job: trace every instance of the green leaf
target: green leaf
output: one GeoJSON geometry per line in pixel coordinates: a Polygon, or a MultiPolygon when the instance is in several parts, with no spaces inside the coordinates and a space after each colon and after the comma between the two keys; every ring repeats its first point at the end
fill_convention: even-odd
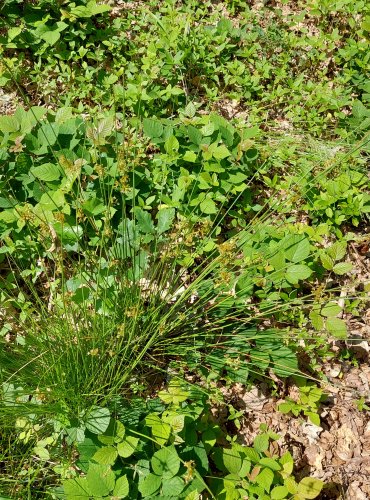
{"type": "Polygon", "coordinates": [[[0,132],[2,133],[6,133],[6,132],[10,133],[14,132],[18,130],[20,126],[20,124],[17,119],[13,116],[3,115],[4,116],[0,116],[0,132]]]}
{"type": "Polygon", "coordinates": [[[282,241],[284,248],[284,254],[287,259],[294,263],[300,262],[306,259],[310,254],[310,247],[309,240],[301,235],[290,235],[282,241]]]}
{"type": "Polygon", "coordinates": [[[127,458],[132,455],[135,451],[139,442],[139,438],[132,436],[126,436],[124,440],[124,441],[121,442],[117,444],[117,450],[119,455],[124,458],[127,458]]]}
{"type": "Polygon", "coordinates": [[[93,492],[94,496],[105,496],[109,494],[114,488],[115,484],[115,475],[109,466],[98,464],[91,463],[88,472],[86,476],[89,488],[93,492]]]}
{"type": "Polygon", "coordinates": [[[281,465],[275,460],[271,458],[265,457],[263,457],[259,462],[259,464],[269,468],[274,471],[278,471],[281,469],[281,465]]]}
{"type": "Polygon", "coordinates": [[[165,150],[169,155],[173,155],[178,152],[179,147],[179,143],[177,139],[174,135],[172,135],[165,141],[164,148],[165,146],[165,150]]]}
{"type": "Polygon", "coordinates": [[[200,204],[200,208],[203,213],[211,215],[212,214],[216,214],[218,211],[215,203],[212,199],[208,198],[205,198],[200,204]]]}
{"type": "Polygon", "coordinates": [[[196,110],[195,105],[191,102],[189,102],[186,106],[184,112],[185,115],[190,118],[193,118],[196,112],[196,110]]]}
{"type": "Polygon", "coordinates": [[[269,438],[267,434],[260,434],[255,437],[253,444],[254,449],[259,453],[265,452],[268,448],[269,444],[269,438]]]}
{"type": "Polygon", "coordinates": [[[101,448],[94,454],[93,459],[100,464],[105,465],[113,465],[115,462],[118,455],[117,449],[115,447],[111,446],[105,446],[101,448]]]}
{"type": "Polygon", "coordinates": [[[340,318],[332,317],[328,317],[326,321],[326,329],[333,335],[337,338],[341,339],[346,338],[347,334],[347,330],[346,323],[342,320],[340,318]]]}
{"type": "Polygon", "coordinates": [[[337,304],[334,302],[330,302],[324,306],[321,310],[321,315],[322,315],[326,317],[334,317],[338,315],[338,314],[342,312],[342,308],[337,304]]]}
{"type": "Polygon", "coordinates": [[[266,492],[269,492],[273,481],[274,479],[274,475],[273,471],[268,468],[266,468],[261,470],[261,471],[256,478],[255,481],[258,485],[262,486],[266,492]]]}
{"type": "Polygon", "coordinates": [[[285,402],[280,404],[279,403],[278,409],[281,413],[288,414],[292,409],[294,407],[294,403],[289,402],[285,402]]]}
{"type": "Polygon", "coordinates": [[[108,408],[103,408],[95,406],[88,412],[85,424],[87,429],[94,434],[103,434],[107,429],[109,425],[110,421],[110,412],[108,408]]]}
{"type": "Polygon", "coordinates": [[[320,426],[320,417],[317,413],[306,411],[305,410],[305,414],[314,425],[319,426],[320,426]]]}
{"type": "Polygon", "coordinates": [[[289,494],[289,493],[288,489],[284,486],[276,486],[276,487],[272,489],[270,493],[271,497],[272,500],[280,500],[286,498],[289,494]]]}
{"type": "Polygon", "coordinates": [[[342,262],[335,265],[334,264],[333,270],[336,274],[341,275],[343,275],[349,272],[353,269],[353,267],[352,263],[346,262],[342,262]]]}
{"type": "Polygon", "coordinates": [[[89,487],[88,483],[87,478],[77,477],[77,478],[65,480],[63,483],[63,487],[65,495],[67,496],[67,500],[88,499],[93,495],[89,487]]]}
{"type": "Polygon", "coordinates": [[[143,496],[144,497],[148,497],[155,494],[161,486],[162,478],[163,477],[150,473],[148,475],[143,478],[143,480],[140,478],[138,486],[139,491],[143,496]]]}
{"type": "Polygon", "coordinates": [[[225,145],[220,145],[213,150],[212,154],[214,158],[221,160],[229,156],[230,156],[231,153],[230,152],[225,145]]]}
{"type": "Polygon", "coordinates": [[[327,254],[334,260],[337,261],[342,259],[346,254],[347,246],[347,242],[342,240],[343,241],[337,241],[326,250],[327,254]]]}
{"type": "MultiPolygon", "coordinates": [[[[152,429],[152,437],[156,440],[158,444],[163,445],[166,443],[170,436],[172,431],[171,425],[167,422],[163,422],[159,417],[159,416],[153,413],[148,415],[145,419],[145,424],[152,429]]],[[[161,396],[159,392],[159,398],[161,396]]]]}
{"type": "Polygon", "coordinates": [[[183,490],[185,486],[184,480],[178,476],[176,476],[171,478],[164,481],[163,480],[162,490],[162,494],[169,497],[174,498],[178,498],[180,494],[183,490]]]}
{"type": "Polygon", "coordinates": [[[50,163],[45,163],[45,164],[31,168],[31,172],[34,176],[42,181],[49,182],[55,181],[59,179],[61,175],[60,169],[57,165],[50,163]]]}
{"type": "Polygon", "coordinates": [[[313,499],[317,497],[320,493],[324,485],[323,481],[311,477],[307,477],[302,479],[298,485],[298,492],[297,490],[299,496],[305,499],[313,499]]]}
{"type": "Polygon", "coordinates": [[[168,448],[163,448],[154,453],[152,458],[151,463],[154,473],[166,479],[168,479],[176,475],[180,468],[180,460],[174,447],[166,447],[168,448]]]}
{"type": "Polygon", "coordinates": [[[186,151],[186,152],[183,157],[183,160],[189,162],[194,163],[196,161],[197,157],[196,153],[192,151],[186,151]]]}
{"type": "Polygon", "coordinates": [[[204,444],[205,448],[207,452],[216,444],[216,435],[212,428],[208,427],[202,434],[202,440],[204,444]]]}
{"type": "Polygon", "coordinates": [[[112,445],[121,441],[125,434],[125,428],[123,424],[119,421],[112,418],[108,427],[104,434],[99,435],[98,440],[102,443],[108,445],[112,445]]]}
{"type": "Polygon", "coordinates": [[[161,234],[166,231],[170,229],[171,229],[172,225],[175,215],[175,209],[173,208],[162,208],[158,211],[157,218],[158,222],[157,226],[157,230],[159,234],[161,234]]]}
{"type": "Polygon", "coordinates": [[[158,138],[162,135],[163,131],[163,127],[161,123],[158,119],[148,118],[144,118],[143,121],[143,129],[145,134],[152,139],[157,138],[158,138]]]}
{"type": "Polygon", "coordinates": [[[298,265],[289,266],[286,272],[286,278],[288,282],[294,284],[298,284],[299,281],[302,280],[309,278],[312,274],[312,272],[310,268],[306,265],[302,265],[298,264],[298,265]]]}
{"type": "Polygon", "coordinates": [[[116,482],[113,492],[113,497],[120,498],[124,498],[128,497],[129,493],[129,483],[126,475],[119,477],[116,482]]]}
{"type": "Polygon", "coordinates": [[[150,213],[146,211],[139,207],[135,207],[135,214],[139,230],[143,233],[146,234],[154,233],[154,226],[150,213]]]}
{"type": "Polygon", "coordinates": [[[269,352],[272,362],[272,367],[275,374],[281,377],[288,377],[298,372],[298,362],[296,354],[289,348],[284,346],[280,346],[279,348],[275,348],[270,350],[269,352]]]}
{"type": "Polygon", "coordinates": [[[334,261],[330,256],[325,253],[321,253],[320,255],[320,259],[324,268],[330,271],[331,270],[332,270],[334,265],[334,261]]]}
{"type": "Polygon", "coordinates": [[[229,449],[225,448],[222,453],[222,457],[223,463],[227,470],[232,474],[239,474],[242,464],[243,461],[239,452],[233,448],[229,449]]]}

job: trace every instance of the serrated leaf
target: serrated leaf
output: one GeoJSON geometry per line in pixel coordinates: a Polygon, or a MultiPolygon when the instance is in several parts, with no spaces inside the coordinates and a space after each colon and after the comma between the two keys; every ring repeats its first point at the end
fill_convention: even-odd
{"type": "Polygon", "coordinates": [[[148,118],[144,118],[143,121],[143,129],[146,135],[152,139],[157,138],[158,138],[162,135],[163,131],[163,126],[159,120],[157,119],[148,118]]]}
{"type": "Polygon", "coordinates": [[[326,328],[331,334],[337,338],[341,339],[346,338],[347,334],[347,330],[346,323],[342,320],[340,318],[332,317],[328,317],[326,321],[326,328]]]}
{"type": "Polygon", "coordinates": [[[289,494],[289,493],[288,489],[284,486],[276,486],[276,487],[272,489],[270,493],[271,497],[272,500],[278,500],[285,499],[289,494]]]}
{"type": "Polygon", "coordinates": [[[274,478],[274,474],[273,471],[268,468],[265,468],[261,470],[261,471],[255,479],[255,482],[259,485],[263,487],[263,488],[266,492],[270,492],[270,489],[274,478]]]}
{"type": "Polygon", "coordinates": [[[213,150],[212,155],[215,158],[221,160],[229,156],[230,156],[231,153],[230,152],[225,145],[220,145],[213,150]]]}
{"type": "Polygon", "coordinates": [[[59,179],[61,177],[61,173],[59,168],[57,165],[50,163],[45,163],[45,164],[38,166],[36,166],[31,168],[31,172],[34,176],[42,181],[49,182],[55,181],[59,179]]]}
{"type": "Polygon", "coordinates": [[[341,260],[346,254],[347,246],[347,242],[342,240],[343,241],[337,241],[326,250],[327,254],[335,261],[341,260]]]}
{"type": "Polygon", "coordinates": [[[167,479],[163,482],[162,488],[162,492],[163,496],[167,496],[171,498],[179,498],[179,496],[183,490],[185,486],[185,482],[184,481],[181,477],[177,476],[167,479]]]}
{"type": "Polygon", "coordinates": [[[258,434],[254,440],[253,445],[254,449],[259,453],[264,452],[268,449],[269,445],[269,438],[267,434],[258,434]]]}
{"type": "Polygon", "coordinates": [[[161,485],[162,481],[162,477],[151,473],[150,473],[142,479],[142,481],[140,477],[138,488],[139,492],[144,496],[142,497],[148,497],[155,494],[159,489],[161,485]]]}
{"type": "Polygon", "coordinates": [[[218,212],[215,202],[211,199],[209,198],[205,198],[200,204],[200,208],[203,213],[208,215],[215,214],[218,212]]]}
{"type": "Polygon", "coordinates": [[[309,278],[312,274],[312,273],[311,269],[306,265],[299,264],[288,267],[286,273],[286,278],[288,282],[294,284],[298,284],[299,281],[309,278]]]}
{"type": "Polygon", "coordinates": [[[329,270],[329,271],[333,269],[334,264],[334,260],[328,255],[325,253],[321,253],[320,255],[320,259],[322,264],[325,269],[329,270]]]}
{"type": "Polygon", "coordinates": [[[297,493],[301,498],[308,499],[313,499],[317,497],[320,493],[324,485],[323,481],[311,477],[307,477],[302,479],[298,485],[297,493]]]}
{"type": "Polygon", "coordinates": [[[292,262],[297,263],[302,261],[306,259],[310,254],[310,245],[308,239],[299,235],[290,235],[284,239],[282,243],[284,247],[284,254],[287,259],[292,262]]]}
{"type": "Polygon", "coordinates": [[[349,272],[353,269],[353,267],[352,263],[346,262],[342,262],[335,265],[334,264],[333,270],[336,274],[341,275],[343,275],[349,272]]]}
{"type": "Polygon", "coordinates": [[[94,496],[105,496],[109,494],[114,488],[115,484],[115,475],[109,466],[98,464],[91,463],[88,471],[86,477],[89,489],[93,492],[94,496]]]}
{"type": "Polygon", "coordinates": [[[243,461],[239,452],[233,448],[229,449],[225,448],[223,451],[222,455],[223,463],[227,470],[232,474],[239,474],[242,464],[243,461]]]}
{"type": "Polygon", "coordinates": [[[129,493],[129,483],[126,475],[119,477],[116,482],[113,492],[113,497],[122,499],[128,497],[129,493]]]}
{"type": "Polygon", "coordinates": [[[77,478],[65,480],[63,483],[63,487],[65,495],[67,496],[67,500],[74,499],[91,499],[92,493],[90,489],[86,478],[78,477],[77,478]]]}
{"type": "Polygon", "coordinates": [[[190,118],[193,118],[196,112],[196,110],[195,105],[191,102],[189,102],[186,106],[184,112],[185,115],[190,118]]]}
{"type": "Polygon", "coordinates": [[[321,310],[321,315],[322,315],[326,317],[334,317],[338,315],[338,314],[342,312],[342,308],[337,304],[334,302],[330,302],[324,306],[321,310]]]}
{"type": "Polygon", "coordinates": [[[117,444],[117,450],[119,455],[124,458],[127,458],[132,455],[135,451],[139,442],[139,438],[132,436],[126,436],[123,441],[117,444]]]}
{"type": "Polygon", "coordinates": [[[154,226],[150,213],[146,211],[139,207],[136,207],[135,211],[135,215],[137,220],[137,225],[139,229],[142,233],[147,234],[154,233],[154,226]]]}
{"type": "Polygon", "coordinates": [[[95,406],[88,412],[85,424],[87,429],[94,434],[104,434],[108,427],[110,422],[110,412],[108,408],[103,408],[95,406]]]}
{"type": "Polygon", "coordinates": [[[170,229],[171,229],[172,225],[175,215],[175,209],[173,208],[163,208],[158,211],[157,216],[158,223],[157,224],[157,230],[159,234],[161,234],[166,231],[170,229]]]}
{"type": "Polygon", "coordinates": [[[174,135],[172,135],[165,141],[164,148],[165,146],[165,150],[169,155],[173,155],[178,152],[179,147],[179,143],[177,139],[174,135]]]}
{"type": "Polygon", "coordinates": [[[167,447],[159,450],[155,452],[151,460],[151,463],[153,471],[156,475],[161,476],[165,479],[171,478],[177,474],[180,468],[180,460],[174,447],[167,447]]]}
{"type": "Polygon", "coordinates": [[[196,161],[197,157],[196,153],[188,150],[184,155],[182,160],[193,163],[196,161]]]}
{"type": "Polygon", "coordinates": [[[104,465],[113,465],[115,462],[118,455],[117,449],[115,447],[111,446],[105,446],[101,448],[94,454],[93,459],[94,460],[98,463],[104,465]]]}

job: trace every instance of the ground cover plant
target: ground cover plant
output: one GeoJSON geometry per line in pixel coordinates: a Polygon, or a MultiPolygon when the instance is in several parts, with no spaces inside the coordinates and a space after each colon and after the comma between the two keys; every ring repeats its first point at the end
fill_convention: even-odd
{"type": "MultiPolygon", "coordinates": [[[[359,367],[367,358],[366,335],[352,334],[351,321],[368,317],[369,279],[360,256],[368,254],[369,188],[369,9],[366,2],[277,2],[273,5],[241,2],[160,2],[30,1],[6,0],[0,7],[0,74],[2,113],[0,117],[0,316],[0,494],[5,498],[225,498],[338,498],[332,477],[321,473],[316,456],[305,465],[297,459],[294,446],[265,420],[248,428],[249,409],[240,404],[254,387],[269,393],[276,413],[310,431],[310,445],[330,424],[323,406],[332,404],[333,367],[359,367]]],[[[367,422],[368,396],[359,390],[353,393],[353,407],[367,422]]],[[[350,476],[339,483],[350,492],[350,476]]]]}

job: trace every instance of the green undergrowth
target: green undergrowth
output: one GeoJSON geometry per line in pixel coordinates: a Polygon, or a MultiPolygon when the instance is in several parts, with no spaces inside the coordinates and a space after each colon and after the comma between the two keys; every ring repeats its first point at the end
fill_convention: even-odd
{"type": "Polygon", "coordinates": [[[277,8],[245,6],[245,2],[139,2],[127,9],[96,1],[27,1],[7,0],[0,6],[0,82],[5,96],[14,90],[23,106],[0,116],[0,493],[5,498],[136,498],[305,499],[318,497],[324,484],[310,476],[298,481],[291,453],[279,453],[279,436],[264,425],[250,447],[239,436],[244,414],[224,393],[238,383],[245,387],[264,381],[275,395],[285,383],[299,385],[298,400],[286,398],[277,410],[320,425],[320,404],[326,399],[320,386],[322,364],[333,357],[327,337],[342,347],[347,336],[346,313],[360,317],[367,306],[369,285],[359,282],[350,252],[367,241],[362,229],[370,214],[368,163],[370,118],[368,79],[369,13],[365,2],[311,2],[306,5],[284,2],[277,8]]]}

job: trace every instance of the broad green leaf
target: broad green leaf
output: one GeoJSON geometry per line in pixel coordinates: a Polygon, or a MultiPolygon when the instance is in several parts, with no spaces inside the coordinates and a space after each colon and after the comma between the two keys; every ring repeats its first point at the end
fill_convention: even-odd
{"type": "Polygon", "coordinates": [[[286,402],[279,404],[278,409],[280,412],[285,414],[289,413],[294,405],[294,403],[292,403],[288,401],[289,402],[286,402]]]}
{"type": "Polygon", "coordinates": [[[19,130],[20,124],[16,118],[13,116],[3,115],[1,116],[0,117],[0,133],[4,133],[6,132],[11,133],[16,131],[19,130]]]}
{"type": "Polygon", "coordinates": [[[178,152],[179,147],[179,143],[177,139],[174,135],[172,135],[165,141],[164,148],[165,146],[165,150],[169,155],[173,155],[178,152]]]}
{"type": "Polygon", "coordinates": [[[202,135],[206,137],[212,135],[215,129],[215,128],[214,124],[210,122],[202,127],[201,130],[202,135]]]}
{"type": "Polygon", "coordinates": [[[177,474],[180,468],[180,460],[174,447],[167,447],[159,450],[155,452],[151,460],[151,463],[154,473],[161,476],[165,479],[171,478],[177,474]]]}
{"type": "Polygon", "coordinates": [[[127,458],[132,455],[135,451],[139,442],[139,438],[132,436],[126,436],[123,441],[117,444],[117,447],[118,453],[121,457],[126,458],[127,458]]]}
{"type": "Polygon", "coordinates": [[[215,214],[218,212],[215,202],[210,198],[205,198],[200,204],[200,208],[203,213],[208,215],[215,214]]]}
{"type": "Polygon", "coordinates": [[[196,153],[188,150],[184,155],[182,160],[193,163],[196,161],[197,157],[196,153]]]}
{"type": "Polygon", "coordinates": [[[146,234],[150,233],[154,233],[154,226],[150,213],[146,211],[139,207],[135,207],[135,217],[136,215],[138,229],[143,233],[146,234]]]}
{"type": "Polygon", "coordinates": [[[35,446],[33,449],[34,452],[41,460],[46,461],[50,459],[50,454],[48,450],[45,447],[41,446],[35,446]]]}
{"type": "Polygon", "coordinates": [[[183,490],[185,486],[185,482],[184,481],[181,477],[177,476],[167,479],[163,481],[162,490],[162,494],[165,496],[178,498],[180,494],[183,490]]]}
{"type": "Polygon", "coordinates": [[[103,408],[95,406],[88,412],[85,424],[87,429],[94,434],[103,434],[107,429],[109,425],[110,421],[110,412],[108,408],[103,408]]]}
{"type": "MultiPolygon", "coordinates": [[[[153,413],[148,415],[145,419],[146,425],[151,428],[153,437],[157,442],[158,444],[163,445],[166,443],[171,435],[172,430],[171,425],[167,422],[162,421],[159,416],[153,413]]],[[[161,396],[159,392],[159,398],[161,396]]]]}
{"type": "Polygon", "coordinates": [[[343,275],[349,272],[353,269],[353,264],[348,262],[342,262],[335,265],[334,264],[333,270],[336,274],[341,275],[343,275]]]}
{"type": "Polygon", "coordinates": [[[42,165],[36,166],[31,168],[31,172],[34,176],[42,181],[49,182],[56,181],[61,177],[61,173],[60,169],[57,165],[50,163],[46,163],[42,165]]]}
{"type": "Polygon", "coordinates": [[[326,329],[335,337],[341,339],[346,338],[347,334],[347,329],[346,324],[342,319],[335,317],[328,317],[326,321],[326,329]]]}
{"type": "Polygon", "coordinates": [[[81,477],[77,477],[77,478],[65,480],[63,483],[63,487],[65,495],[67,496],[67,500],[86,499],[90,499],[92,495],[92,492],[89,487],[87,479],[81,477]]]}
{"type": "Polygon", "coordinates": [[[306,265],[299,264],[288,267],[286,273],[286,278],[288,282],[294,284],[298,284],[299,281],[302,280],[309,278],[312,274],[312,273],[311,269],[306,265]]]}
{"type": "Polygon", "coordinates": [[[121,499],[128,497],[129,493],[129,483],[126,475],[119,477],[116,482],[113,492],[113,497],[121,499]]]}
{"type": "Polygon", "coordinates": [[[185,115],[190,118],[193,118],[196,112],[196,110],[195,105],[191,102],[189,102],[186,106],[184,112],[185,115]]]}
{"type": "Polygon", "coordinates": [[[228,471],[232,474],[239,474],[242,464],[243,461],[239,452],[232,448],[230,449],[227,448],[223,449],[222,457],[224,465],[228,471]]]}
{"type": "Polygon", "coordinates": [[[330,302],[324,306],[321,310],[321,315],[325,316],[326,317],[334,317],[338,315],[338,314],[342,312],[342,308],[336,303],[334,302],[330,302]]]}
{"type": "Polygon", "coordinates": [[[157,230],[159,234],[161,234],[166,231],[170,229],[171,229],[172,225],[175,215],[175,209],[173,208],[162,208],[158,211],[157,215],[157,219],[158,221],[157,226],[157,230]]]}
{"type": "Polygon", "coordinates": [[[161,123],[158,119],[148,118],[144,118],[143,121],[143,129],[146,135],[151,139],[158,138],[162,135],[163,131],[163,127],[161,123]]]}
{"type": "Polygon", "coordinates": [[[269,438],[267,434],[260,434],[255,437],[253,444],[254,449],[259,453],[264,452],[268,449],[269,443],[269,438]]]}
{"type": "Polygon", "coordinates": [[[289,493],[288,489],[284,486],[277,486],[273,488],[270,493],[271,497],[272,500],[278,500],[285,499],[289,494],[289,493]]]}
{"type": "Polygon", "coordinates": [[[151,473],[148,474],[148,475],[143,478],[143,480],[140,478],[138,486],[139,491],[143,496],[144,497],[148,497],[153,495],[157,492],[161,485],[162,481],[162,477],[151,473]]]}
{"type": "Polygon", "coordinates": [[[118,455],[117,449],[115,447],[111,446],[105,446],[101,448],[94,454],[93,459],[100,464],[105,465],[113,465],[115,462],[118,455]]]}
{"type": "Polygon", "coordinates": [[[310,245],[308,239],[299,235],[290,235],[284,239],[282,243],[284,247],[284,254],[286,258],[290,261],[294,263],[300,262],[304,260],[309,256],[310,252],[310,245]]]}
{"type": "Polygon", "coordinates": [[[270,490],[274,477],[274,475],[273,471],[268,468],[263,468],[256,478],[255,481],[258,485],[262,486],[263,488],[266,492],[270,492],[270,490]]]}
{"type": "Polygon", "coordinates": [[[215,158],[221,160],[229,156],[230,156],[231,153],[230,152],[225,145],[220,145],[213,150],[212,155],[215,158]]]}
{"type": "Polygon", "coordinates": [[[347,246],[347,242],[342,240],[336,242],[327,249],[326,250],[327,254],[334,260],[337,261],[343,259],[346,254],[347,246]]]}
{"type": "Polygon", "coordinates": [[[93,492],[94,496],[105,496],[109,494],[114,488],[115,484],[115,475],[109,466],[98,464],[90,463],[89,469],[86,476],[89,489],[93,492]]]}
{"type": "Polygon", "coordinates": [[[298,489],[297,491],[300,498],[307,499],[313,499],[317,497],[320,493],[324,485],[323,481],[310,477],[306,477],[301,480],[298,485],[298,489]]]}
{"type": "Polygon", "coordinates": [[[275,460],[271,458],[265,457],[263,457],[259,462],[259,464],[264,466],[270,468],[271,470],[278,471],[281,469],[281,465],[275,460]]]}
{"type": "Polygon", "coordinates": [[[334,263],[334,261],[332,257],[325,253],[321,253],[320,255],[320,259],[322,264],[325,269],[329,270],[329,271],[333,269],[334,263]]]}
{"type": "Polygon", "coordinates": [[[125,428],[123,424],[119,421],[112,418],[107,429],[104,434],[98,435],[98,440],[102,443],[108,445],[112,445],[115,443],[122,441],[125,434],[125,428]]]}
{"type": "Polygon", "coordinates": [[[270,350],[269,352],[272,362],[273,371],[274,371],[276,375],[283,377],[288,377],[292,375],[298,371],[298,363],[296,354],[292,350],[285,346],[280,346],[279,348],[275,348],[270,350]]]}
{"type": "Polygon", "coordinates": [[[314,425],[319,426],[320,426],[320,417],[317,413],[306,411],[305,410],[305,414],[314,425]]]}
{"type": "Polygon", "coordinates": [[[216,444],[216,435],[214,431],[213,431],[211,427],[208,427],[202,434],[202,440],[204,444],[205,448],[207,452],[216,444]]]}

